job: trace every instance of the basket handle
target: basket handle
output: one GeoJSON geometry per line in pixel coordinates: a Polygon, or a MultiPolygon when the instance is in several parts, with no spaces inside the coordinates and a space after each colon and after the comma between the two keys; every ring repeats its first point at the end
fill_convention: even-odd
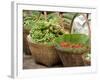
{"type": "Polygon", "coordinates": [[[76,13],[72,19],[70,26],[71,28],[70,29],[70,33],[72,33],[72,28],[75,17],[76,18],[78,14],[76,13]]]}

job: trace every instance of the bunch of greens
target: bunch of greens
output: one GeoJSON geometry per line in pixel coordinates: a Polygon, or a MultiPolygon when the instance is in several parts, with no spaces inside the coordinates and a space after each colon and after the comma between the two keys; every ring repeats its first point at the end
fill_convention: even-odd
{"type": "Polygon", "coordinates": [[[66,34],[64,35],[63,35],[59,37],[58,36],[55,40],[55,43],[56,41],[58,45],[60,42],[68,42],[78,44],[90,45],[89,42],[90,44],[90,40],[89,36],[88,36],[84,34],[66,34]]]}
{"type": "Polygon", "coordinates": [[[37,11],[33,11],[31,15],[26,15],[24,11],[23,14],[24,15],[25,15],[23,18],[24,24],[23,22],[24,29],[30,30],[35,23],[38,19],[41,13],[37,11]]]}
{"type": "Polygon", "coordinates": [[[61,26],[59,25],[57,21],[59,20],[56,18],[55,19],[51,19],[48,21],[44,20],[40,20],[36,22],[34,26],[32,28],[30,32],[30,36],[31,36],[34,43],[42,43],[47,44],[51,42],[57,37],[64,34],[61,30],[61,26]]]}

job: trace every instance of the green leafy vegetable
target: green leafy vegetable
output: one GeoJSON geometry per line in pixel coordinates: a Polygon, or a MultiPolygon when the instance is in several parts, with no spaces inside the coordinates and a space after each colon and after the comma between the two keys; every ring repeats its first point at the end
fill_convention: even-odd
{"type": "Polygon", "coordinates": [[[75,43],[79,43],[87,45],[89,44],[89,40],[90,40],[89,36],[88,36],[84,34],[67,34],[63,35],[59,37],[58,36],[55,40],[55,43],[56,41],[58,45],[59,43],[64,41],[67,42],[75,43]]]}
{"type": "Polygon", "coordinates": [[[60,29],[62,27],[59,25],[54,25],[54,23],[52,24],[51,22],[43,20],[39,20],[39,21],[35,23],[35,24],[32,28],[30,32],[30,34],[31,38],[32,36],[33,42],[38,43],[42,43],[49,44],[47,43],[51,42],[57,37],[64,34],[63,33],[60,29]]]}
{"type": "MultiPolygon", "coordinates": [[[[40,14],[41,13],[37,11],[33,11],[31,15],[28,15],[24,16],[23,21],[24,21],[24,25],[23,23],[25,29],[31,29],[39,18],[40,14]]],[[[24,14],[25,14],[25,13],[24,12],[24,14]]]]}
{"type": "Polygon", "coordinates": [[[56,44],[57,45],[56,48],[57,49],[61,51],[63,51],[67,53],[71,53],[80,54],[87,52],[90,50],[90,46],[89,43],[86,42],[90,39],[89,38],[87,35],[81,34],[67,34],[69,35],[65,34],[67,35],[62,35],[61,37],[57,37],[54,41],[56,44]],[[63,43],[63,44],[62,45],[62,43],[63,43]]]}

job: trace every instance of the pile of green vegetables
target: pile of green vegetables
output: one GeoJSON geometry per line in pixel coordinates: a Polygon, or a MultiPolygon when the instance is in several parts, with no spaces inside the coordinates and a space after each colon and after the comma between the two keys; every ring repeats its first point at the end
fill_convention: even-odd
{"type": "Polygon", "coordinates": [[[59,19],[56,17],[57,18],[54,17],[53,19],[45,20],[39,20],[35,23],[30,32],[30,36],[32,37],[33,42],[38,43],[42,43],[46,44],[52,41],[53,41],[53,39],[59,36],[64,34],[64,32],[63,32],[59,23],[59,19]]]}
{"type": "Polygon", "coordinates": [[[24,25],[23,23],[24,29],[26,29],[27,30],[32,28],[37,20],[40,14],[40,12],[36,11],[32,11],[31,15],[27,14],[28,13],[25,13],[29,11],[24,12],[26,11],[24,11],[23,14],[23,19],[24,25]]]}
{"type": "Polygon", "coordinates": [[[74,12],[74,14],[64,13],[63,15],[63,19],[61,17],[60,15],[59,17],[59,13],[55,12],[48,12],[45,16],[44,12],[36,11],[32,11],[32,14],[27,16],[28,15],[23,14],[25,15],[23,19],[24,19],[24,28],[26,29],[30,29],[30,35],[32,39],[33,43],[42,43],[47,44],[51,42],[53,42],[53,41],[55,38],[60,36],[66,34],[66,30],[65,32],[63,28],[65,27],[63,26],[67,26],[63,23],[64,22],[69,23],[70,23],[72,19],[75,14],[74,12]],[[62,20],[64,20],[63,21],[62,23],[62,20]]]}

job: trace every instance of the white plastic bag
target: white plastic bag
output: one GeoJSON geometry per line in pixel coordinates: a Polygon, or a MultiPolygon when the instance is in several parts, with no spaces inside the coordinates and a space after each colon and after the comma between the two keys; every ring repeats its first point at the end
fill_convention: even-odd
{"type": "MultiPolygon", "coordinates": [[[[79,33],[80,35],[80,33],[88,35],[89,34],[89,30],[88,25],[86,22],[86,18],[82,15],[84,14],[81,14],[75,18],[73,22],[72,29],[71,33],[79,33]]],[[[88,16],[88,17],[89,22],[88,20],[89,24],[90,26],[90,19],[89,21],[90,17],[90,13],[88,16]]],[[[87,16],[87,14],[85,14],[83,15],[87,16]]]]}

